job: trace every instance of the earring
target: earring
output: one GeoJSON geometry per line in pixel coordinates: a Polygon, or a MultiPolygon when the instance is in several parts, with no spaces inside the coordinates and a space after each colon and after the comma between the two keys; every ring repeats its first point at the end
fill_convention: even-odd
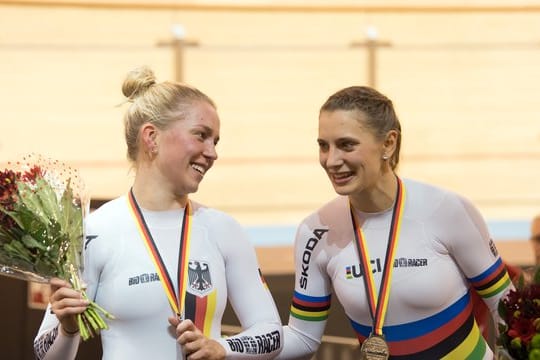
{"type": "Polygon", "coordinates": [[[382,157],[382,159],[386,161],[387,160],[389,159],[388,155],[384,154],[382,157]]]}
{"type": "Polygon", "coordinates": [[[157,148],[155,147],[151,147],[153,148],[149,149],[147,153],[149,158],[151,159],[155,157],[158,152],[157,148]]]}

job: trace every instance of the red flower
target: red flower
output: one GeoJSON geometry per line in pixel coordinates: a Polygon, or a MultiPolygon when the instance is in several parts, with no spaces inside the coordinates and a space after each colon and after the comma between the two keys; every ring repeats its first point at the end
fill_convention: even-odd
{"type": "MultiPolygon", "coordinates": [[[[12,211],[17,200],[17,184],[16,182],[20,176],[20,173],[7,169],[0,173],[0,207],[8,211],[12,211]]],[[[2,211],[0,211],[0,226],[5,228],[7,230],[12,228],[16,225],[13,219],[2,211]]]]}
{"type": "Polygon", "coordinates": [[[520,360],[525,359],[530,359],[532,352],[540,349],[540,267],[537,267],[530,278],[526,281],[523,275],[516,284],[516,288],[509,291],[505,298],[501,299],[499,306],[499,314],[504,322],[498,325],[500,334],[498,340],[498,344],[504,347],[514,359],[520,360]]]}
{"type": "Polygon", "coordinates": [[[15,172],[7,169],[0,173],[0,205],[7,208],[9,210],[11,210],[14,203],[17,190],[16,182],[21,174],[15,172]]]}
{"type": "Polygon", "coordinates": [[[519,337],[523,343],[528,344],[532,338],[536,333],[536,328],[533,323],[533,319],[523,318],[516,318],[511,321],[509,325],[509,329],[507,333],[509,337],[514,338],[519,337]]]}
{"type": "Polygon", "coordinates": [[[23,173],[21,177],[23,181],[27,182],[34,183],[38,177],[43,177],[44,173],[44,172],[38,165],[34,165],[33,167],[28,170],[24,173],[23,173]]]}

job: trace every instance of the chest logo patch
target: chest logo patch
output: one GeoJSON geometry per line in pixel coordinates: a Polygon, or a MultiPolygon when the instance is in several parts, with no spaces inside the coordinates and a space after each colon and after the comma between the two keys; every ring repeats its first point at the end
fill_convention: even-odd
{"type": "Polygon", "coordinates": [[[210,272],[209,265],[207,262],[193,260],[188,263],[188,284],[189,292],[202,297],[210,293],[213,289],[210,272]]]}

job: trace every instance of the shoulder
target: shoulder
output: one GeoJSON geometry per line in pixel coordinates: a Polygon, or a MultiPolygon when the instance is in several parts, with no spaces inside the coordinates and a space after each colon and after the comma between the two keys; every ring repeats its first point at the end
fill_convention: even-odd
{"type": "Polygon", "coordinates": [[[91,212],[89,216],[95,217],[111,215],[121,210],[125,210],[127,207],[127,200],[125,195],[120,197],[116,198],[105,203],[98,208],[91,212]]]}
{"type": "Polygon", "coordinates": [[[424,182],[416,180],[406,179],[402,179],[406,192],[407,196],[409,196],[412,201],[417,202],[423,202],[427,200],[438,202],[442,201],[446,196],[451,196],[452,192],[447,189],[431,184],[424,182]]]}
{"type": "Polygon", "coordinates": [[[296,245],[301,247],[303,242],[308,242],[312,239],[322,240],[331,237],[337,239],[343,239],[342,233],[350,231],[351,227],[350,211],[349,206],[348,197],[344,196],[339,196],[325,204],[302,220],[297,229],[296,238],[296,245]]]}
{"type": "MultiPolygon", "coordinates": [[[[102,205],[97,209],[91,212],[87,217],[85,221],[86,226],[92,229],[97,227],[98,228],[105,224],[109,225],[112,224],[118,224],[119,219],[126,219],[128,214],[128,210],[126,197],[124,196],[112,200],[102,205]]],[[[111,228],[115,227],[109,226],[111,228]]]]}
{"type": "Polygon", "coordinates": [[[208,207],[197,202],[191,201],[193,208],[193,226],[197,227],[207,235],[208,240],[215,244],[223,256],[227,258],[230,256],[237,256],[248,250],[253,248],[248,236],[247,232],[241,224],[232,216],[223,211],[213,208],[208,207]]]}
{"type": "Polygon", "coordinates": [[[415,180],[407,179],[403,179],[406,191],[406,207],[413,213],[420,215],[430,216],[432,214],[442,210],[451,212],[457,210],[461,211],[465,207],[469,207],[473,205],[463,196],[451,190],[442,187],[415,180]]]}
{"type": "Polygon", "coordinates": [[[410,201],[406,203],[405,217],[410,220],[416,223],[422,223],[426,232],[434,235],[448,246],[460,245],[464,241],[472,242],[474,239],[485,240],[489,241],[490,236],[484,218],[472,202],[465,197],[453,191],[439,187],[415,181],[409,180],[405,182],[410,195],[409,197],[410,201]]]}
{"type": "Polygon", "coordinates": [[[209,207],[195,201],[190,201],[193,207],[193,211],[194,219],[198,226],[209,228],[210,230],[215,229],[221,231],[225,228],[241,228],[240,224],[235,218],[224,211],[209,207]]]}
{"type": "Polygon", "coordinates": [[[209,223],[217,224],[222,223],[233,223],[238,224],[238,221],[234,217],[223,211],[215,208],[209,207],[203,204],[199,203],[195,201],[191,201],[193,212],[195,217],[209,223]]]}
{"type": "Polygon", "coordinates": [[[301,224],[306,225],[313,225],[320,226],[324,224],[333,225],[335,221],[347,216],[345,215],[349,214],[349,206],[348,197],[344,196],[339,196],[326,203],[316,210],[307,216],[302,220],[301,224]]]}
{"type": "Polygon", "coordinates": [[[109,259],[115,248],[124,237],[123,233],[128,226],[129,221],[133,221],[128,212],[127,201],[125,195],[105,203],[88,215],[85,220],[85,236],[84,251],[87,264],[102,264],[95,268],[99,268],[106,259],[109,259]]]}

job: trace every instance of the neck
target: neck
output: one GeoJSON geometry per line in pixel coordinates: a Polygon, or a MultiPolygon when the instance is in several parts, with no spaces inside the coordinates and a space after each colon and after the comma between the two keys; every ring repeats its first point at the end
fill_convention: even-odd
{"type": "Polygon", "coordinates": [[[383,176],[374,186],[364,189],[358,193],[349,195],[349,199],[354,209],[368,213],[374,213],[384,211],[390,209],[394,204],[397,194],[397,176],[392,172],[390,172],[383,176]]]}
{"type": "Polygon", "coordinates": [[[160,181],[156,181],[156,177],[142,176],[137,173],[132,188],[133,194],[139,206],[147,210],[158,211],[172,210],[184,208],[187,204],[188,198],[187,194],[178,195],[173,193],[167,185],[160,181]]]}

